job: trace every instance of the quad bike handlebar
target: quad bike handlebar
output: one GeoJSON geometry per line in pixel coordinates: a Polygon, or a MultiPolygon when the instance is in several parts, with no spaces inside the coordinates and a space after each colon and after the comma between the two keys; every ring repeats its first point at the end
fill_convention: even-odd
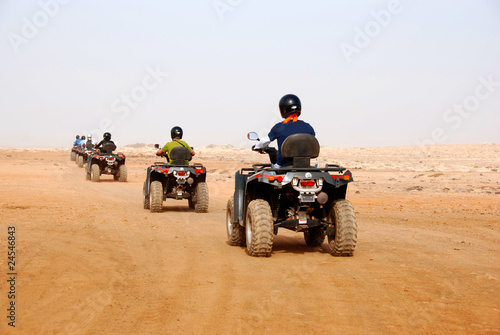
{"type": "Polygon", "coordinates": [[[277,160],[277,149],[273,147],[255,148],[255,145],[253,145],[252,148],[252,150],[257,152],[261,154],[268,154],[271,162],[272,164],[276,164],[277,160]]]}
{"type": "Polygon", "coordinates": [[[167,160],[168,162],[169,158],[169,157],[167,153],[165,152],[160,153],[162,154],[158,154],[158,152],[156,152],[156,156],[163,157],[165,157],[167,160]]]}

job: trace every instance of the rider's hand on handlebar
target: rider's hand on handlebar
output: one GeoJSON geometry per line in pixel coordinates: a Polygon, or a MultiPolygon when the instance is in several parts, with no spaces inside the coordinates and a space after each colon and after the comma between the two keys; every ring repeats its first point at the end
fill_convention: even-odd
{"type": "Polygon", "coordinates": [[[263,149],[261,148],[256,148],[254,144],[252,147],[253,152],[254,151],[258,151],[256,152],[262,153],[263,149]]]}

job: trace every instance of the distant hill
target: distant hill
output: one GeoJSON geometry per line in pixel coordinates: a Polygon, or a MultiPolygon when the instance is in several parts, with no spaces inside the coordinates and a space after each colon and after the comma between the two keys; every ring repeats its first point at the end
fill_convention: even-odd
{"type": "Polygon", "coordinates": [[[211,149],[215,148],[219,148],[232,149],[234,148],[234,146],[229,144],[227,145],[221,145],[209,144],[211,145],[207,145],[206,148],[211,148],[211,149]]]}
{"type": "Polygon", "coordinates": [[[127,148],[145,148],[150,147],[154,148],[154,144],[138,143],[134,144],[129,144],[124,146],[127,148]]]}

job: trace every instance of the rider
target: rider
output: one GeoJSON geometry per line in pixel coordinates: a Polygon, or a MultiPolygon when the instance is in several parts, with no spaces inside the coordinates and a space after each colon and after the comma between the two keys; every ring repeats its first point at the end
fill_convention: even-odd
{"type": "Polygon", "coordinates": [[[80,135],[76,135],[76,138],[73,145],[75,147],[77,147],[79,143],[80,139],[80,135]]]}
{"type": "MultiPolygon", "coordinates": [[[[164,153],[170,154],[170,151],[175,147],[182,146],[186,148],[190,151],[191,156],[195,156],[195,152],[193,150],[185,141],[181,140],[183,135],[183,131],[181,127],[177,126],[176,126],[171,129],[171,135],[172,141],[165,144],[162,148],[157,151],[156,155],[160,156],[164,153]]],[[[173,161],[170,157],[169,161],[169,165],[173,163],[173,161]]],[[[185,164],[189,164],[189,160],[185,160],[185,164]]]]}
{"type": "Polygon", "coordinates": [[[86,139],[84,135],[83,134],[80,138],[79,142],[78,144],[79,148],[84,149],[85,147],[85,142],[86,144],[85,139],[86,139]]]}
{"type": "Polygon", "coordinates": [[[111,139],[111,135],[108,131],[103,134],[103,140],[102,140],[94,146],[94,148],[99,150],[103,153],[111,153],[116,149],[116,145],[115,144],[111,139]]]}
{"type": "Polygon", "coordinates": [[[94,143],[93,145],[92,138],[92,134],[89,133],[87,136],[86,149],[89,150],[93,149],[94,143]]]}
{"type": "Polygon", "coordinates": [[[287,137],[293,134],[302,133],[310,134],[315,136],[315,131],[311,125],[297,118],[301,113],[301,103],[298,97],[292,94],[287,94],[280,99],[279,104],[280,113],[284,120],[281,122],[276,124],[271,130],[268,135],[255,145],[254,149],[261,149],[268,146],[271,141],[277,139],[278,145],[277,163],[275,165],[276,168],[282,167],[286,164],[291,163],[291,159],[284,159],[281,154],[281,148],[282,144],[287,137]]]}

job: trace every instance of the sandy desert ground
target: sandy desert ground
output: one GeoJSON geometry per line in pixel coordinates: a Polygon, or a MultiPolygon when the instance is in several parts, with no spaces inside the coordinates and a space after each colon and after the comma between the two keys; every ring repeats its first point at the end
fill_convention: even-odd
{"type": "Polygon", "coordinates": [[[142,188],[146,167],[156,160],[153,148],[121,148],[127,156],[129,179],[127,183],[114,182],[111,176],[103,176],[100,183],[86,182],[83,169],[69,159],[69,149],[0,149],[0,324],[0,334],[408,334],[500,334],[500,144],[424,147],[374,148],[322,148],[318,163],[337,163],[350,169],[356,182],[349,184],[348,195],[356,210],[359,229],[357,247],[353,257],[331,257],[326,245],[312,249],[306,246],[302,234],[281,230],[276,237],[272,256],[268,258],[250,258],[241,247],[227,245],[225,222],[226,201],[232,193],[235,172],[238,168],[266,160],[265,156],[228,146],[210,146],[198,148],[195,160],[207,166],[210,197],[209,213],[201,214],[188,210],[187,201],[166,200],[162,213],[154,214],[142,208],[142,188]],[[16,328],[8,326],[9,305],[8,232],[13,225],[15,229],[16,272],[15,287],[16,328]]]}

